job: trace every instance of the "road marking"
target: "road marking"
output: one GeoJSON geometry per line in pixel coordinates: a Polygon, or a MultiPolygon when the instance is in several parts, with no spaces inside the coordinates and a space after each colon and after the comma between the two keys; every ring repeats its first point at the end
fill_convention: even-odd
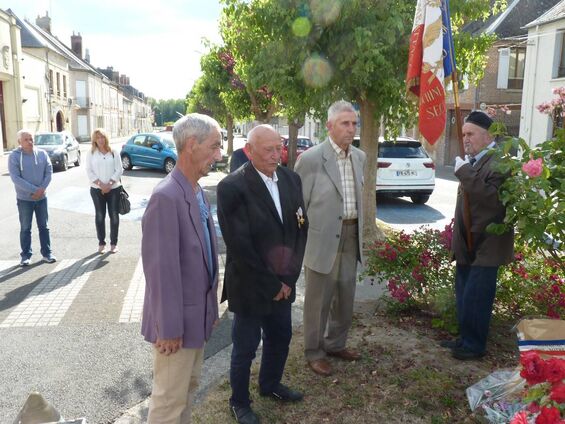
{"type": "Polygon", "coordinates": [[[129,286],[126,296],[125,296],[119,320],[120,323],[129,323],[141,321],[145,289],[145,279],[143,271],[143,267],[141,257],[138,262],[129,286]]]}
{"type": "Polygon", "coordinates": [[[99,257],[78,259],[68,259],[60,261],[55,269],[47,275],[43,279],[29,294],[6,318],[0,325],[0,328],[15,327],[25,327],[54,326],[59,324],[75,298],[88,279],[91,273],[99,263],[99,257]]]}

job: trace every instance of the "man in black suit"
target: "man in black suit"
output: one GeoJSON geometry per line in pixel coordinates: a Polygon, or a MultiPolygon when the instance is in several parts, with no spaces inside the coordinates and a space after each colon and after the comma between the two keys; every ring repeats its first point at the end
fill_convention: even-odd
{"type": "Polygon", "coordinates": [[[230,407],[238,423],[255,424],[261,422],[250,406],[249,387],[250,367],[261,337],[263,341],[263,349],[259,379],[260,395],[283,401],[298,401],[302,399],[302,394],[281,384],[281,380],[289,349],[289,345],[292,335],[291,304],[295,299],[295,285],[300,273],[305,248],[308,225],[303,201],[300,177],[292,171],[278,166],[282,148],[280,135],[269,125],[259,125],[248,134],[249,162],[222,180],[217,188],[218,218],[227,250],[225,277],[222,300],[228,300],[229,310],[234,313],[232,336],[233,345],[230,372],[230,382],[232,389],[230,407]]]}

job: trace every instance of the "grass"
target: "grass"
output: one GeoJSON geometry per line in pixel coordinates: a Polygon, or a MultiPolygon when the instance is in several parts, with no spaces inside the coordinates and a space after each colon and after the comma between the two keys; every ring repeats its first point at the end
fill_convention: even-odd
{"type": "MultiPolygon", "coordinates": [[[[265,424],[303,423],[308,424],[361,424],[430,423],[435,424],[482,423],[481,417],[471,412],[465,394],[465,389],[498,368],[516,366],[517,360],[515,337],[509,330],[513,323],[497,321],[492,324],[488,355],[481,361],[460,362],[450,357],[449,351],[438,346],[438,341],[448,337],[447,333],[431,328],[431,318],[416,313],[399,317],[392,317],[376,312],[374,308],[364,308],[365,312],[356,312],[348,344],[364,354],[361,360],[351,363],[330,358],[335,374],[326,378],[316,375],[307,368],[303,355],[302,328],[295,330],[282,382],[305,393],[305,401],[295,404],[284,404],[258,396],[257,380],[258,366],[256,361],[252,369],[251,385],[252,407],[265,424]]],[[[229,415],[228,402],[231,391],[227,379],[210,391],[203,402],[195,406],[193,420],[196,424],[232,423],[236,421],[229,415]]]]}

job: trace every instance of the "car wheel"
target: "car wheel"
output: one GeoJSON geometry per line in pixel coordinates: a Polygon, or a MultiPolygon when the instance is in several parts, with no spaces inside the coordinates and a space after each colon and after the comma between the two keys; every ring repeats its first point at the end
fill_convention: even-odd
{"type": "Polygon", "coordinates": [[[63,159],[61,166],[61,170],[63,171],[66,171],[68,168],[68,158],[66,154],[65,156],[64,154],[63,159]]]}
{"type": "Polygon", "coordinates": [[[424,204],[429,200],[430,196],[431,195],[414,195],[410,197],[413,203],[418,204],[424,204]]]}
{"type": "Polygon", "coordinates": [[[122,166],[124,170],[131,170],[133,166],[130,159],[129,155],[125,154],[121,157],[122,166]]]}
{"type": "Polygon", "coordinates": [[[77,153],[77,158],[75,162],[74,161],[74,166],[80,166],[81,162],[81,154],[79,150],[77,153]]]}
{"type": "Polygon", "coordinates": [[[165,161],[164,165],[164,169],[167,174],[168,174],[173,170],[175,166],[175,162],[173,159],[169,158],[168,157],[165,161]]]}

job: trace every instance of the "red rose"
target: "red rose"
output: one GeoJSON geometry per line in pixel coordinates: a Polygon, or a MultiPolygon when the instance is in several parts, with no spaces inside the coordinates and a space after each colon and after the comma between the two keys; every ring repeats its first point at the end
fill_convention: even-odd
{"type": "Polygon", "coordinates": [[[535,424],[559,424],[561,421],[561,415],[559,409],[552,407],[543,407],[540,414],[536,419],[535,424]]]}
{"type": "Polygon", "coordinates": [[[545,362],[545,372],[546,380],[552,383],[557,383],[562,381],[565,377],[565,360],[556,358],[551,358],[545,362]]]}
{"type": "Polygon", "coordinates": [[[565,403],[565,384],[562,382],[556,384],[552,387],[550,395],[550,399],[560,404],[565,403]]]}
{"type": "Polygon", "coordinates": [[[521,354],[520,361],[522,368],[520,374],[527,382],[531,386],[545,381],[545,363],[540,357],[537,353],[529,351],[521,354]]]}
{"type": "Polygon", "coordinates": [[[539,412],[540,412],[540,407],[538,403],[536,402],[531,402],[527,407],[527,409],[530,413],[535,414],[539,412]]]}

